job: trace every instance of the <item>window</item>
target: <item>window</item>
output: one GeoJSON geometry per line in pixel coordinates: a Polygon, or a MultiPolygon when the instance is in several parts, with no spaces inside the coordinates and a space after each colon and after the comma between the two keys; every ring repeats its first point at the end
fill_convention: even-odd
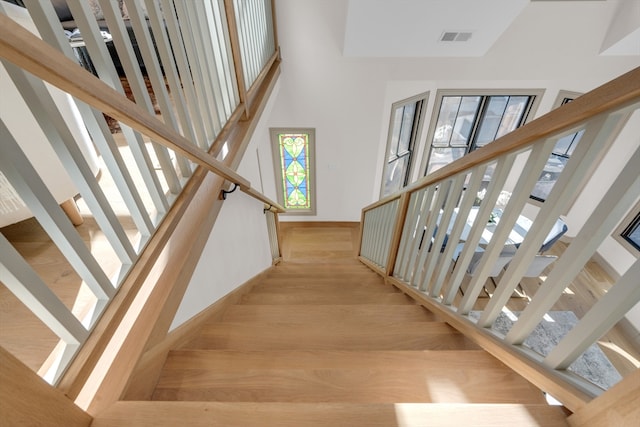
{"type": "Polygon", "coordinates": [[[464,94],[459,91],[444,91],[438,94],[434,111],[434,121],[429,133],[430,148],[426,157],[425,175],[433,172],[475,150],[482,147],[522,125],[534,107],[541,91],[531,91],[525,92],[513,90],[505,91],[503,95],[494,91],[489,94],[471,94],[466,90],[464,94]]]}
{"type": "MultiPolygon", "coordinates": [[[[570,157],[573,153],[585,130],[582,130],[560,138],[557,142],[530,196],[531,199],[543,202],[546,200],[559,176],[564,169],[570,157]]],[[[580,94],[572,94],[568,96],[562,93],[561,94],[555,106],[561,106],[570,102],[580,94]]]]}
{"type": "Polygon", "coordinates": [[[314,151],[315,133],[314,129],[280,128],[270,130],[276,176],[276,184],[279,188],[277,201],[291,213],[298,214],[315,214],[314,161],[314,151]]]}
{"type": "Polygon", "coordinates": [[[617,241],[624,247],[636,256],[640,256],[640,202],[638,202],[630,211],[628,215],[623,219],[618,227],[613,234],[613,238],[617,241]]]}
{"type": "Polygon", "coordinates": [[[640,251],[640,213],[638,213],[623,231],[621,234],[621,237],[637,250],[640,251]]]}
{"type": "Polygon", "coordinates": [[[393,104],[389,129],[389,134],[386,153],[386,161],[383,172],[383,181],[381,191],[381,197],[394,193],[408,184],[411,171],[415,143],[419,136],[421,125],[423,118],[424,105],[426,101],[426,95],[421,95],[393,104]]]}

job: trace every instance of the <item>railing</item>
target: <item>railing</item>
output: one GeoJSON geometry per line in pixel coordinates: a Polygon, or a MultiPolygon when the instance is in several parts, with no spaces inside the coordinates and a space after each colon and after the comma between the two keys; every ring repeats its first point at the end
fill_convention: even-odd
{"type": "Polygon", "coordinates": [[[636,261],[559,342],[548,354],[537,353],[523,344],[594,254],[605,237],[610,234],[640,196],[640,148],[635,141],[635,152],[628,158],[619,159],[619,176],[565,250],[545,272],[546,278],[519,315],[507,308],[511,298],[529,267],[543,257],[541,247],[563,213],[569,210],[578,190],[592,171],[632,112],[640,108],[640,68],[612,81],[411,185],[400,193],[388,197],[364,209],[360,256],[362,261],[469,336],[542,389],[555,397],[571,410],[577,410],[607,387],[596,385],[572,371],[572,363],[613,326],[640,300],[640,261],[636,261]],[[512,234],[525,212],[529,197],[558,138],[584,130],[579,144],[521,241],[512,234]],[[495,279],[496,287],[486,304],[478,304],[480,294],[490,278],[495,279]],[[502,329],[495,321],[510,314],[512,325],[502,329]],[[492,271],[502,257],[509,261],[504,270],[492,271]],[[495,215],[500,216],[497,223],[490,223],[495,215]]]}
{"type": "Polygon", "coordinates": [[[264,212],[266,216],[267,225],[270,248],[272,258],[274,265],[282,260],[282,256],[280,248],[279,235],[280,237],[279,228],[279,224],[277,212],[272,211],[273,207],[269,206],[270,207],[265,207],[264,212]]]}
{"type": "MultiPolygon", "coordinates": [[[[60,164],[56,171],[78,196],[82,216],[94,218],[100,234],[104,234],[106,253],[95,254],[61,208],[60,191],[45,180],[47,165],[38,164],[39,148],[31,155],[25,147],[35,138],[16,131],[11,119],[3,115],[0,127],[2,181],[18,206],[25,205],[69,262],[69,271],[83,283],[77,299],[85,301],[82,307],[60,298],[5,237],[0,235],[0,275],[3,283],[61,340],[38,372],[51,383],[57,382],[100,319],[117,323],[126,306],[105,317],[104,313],[117,294],[137,291],[152,267],[134,268],[141,257],[150,264],[157,257],[197,189],[206,185],[204,170],[221,177],[213,184],[219,193],[225,179],[239,186],[242,191],[267,204],[277,213],[285,210],[252,188],[249,182],[234,171],[251,127],[239,119],[259,117],[259,108],[278,74],[278,62],[271,1],[241,1],[125,0],[128,16],[124,18],[116,2],[100,0],[104,23],[94,15],[87,2],[70,0],[66,3],[83,38],[69,41],[50,1],[24,0],[28,11],[0,2],[0,56],[8,77],[2,81],[15,87],[16,101],[23,102],[31,113],[33,125],[42,129],[42,150],[50,143],[55,154],[44,163],[60,164]],[[239,26],[244,45],[238,47],[235,16],[243,19],[239,26]],[[239,79],[251,83],[251,94],[238,81],[237,71],[248,70],[239,79]],[[41,35],[42,41],[15,21],[31,25],[41,35]],[[86,65],[96,76],[77,65],[78,48],[86,65]],[[62,96],[73,112],[67,113],[59,100],[62,96]],[[108,27],[108,33],[101,32],[99,22],[108,27]],[[137,103],[130,102],[124,94],[134,97],[137,103]],[[121,132],[112,130],[116,121],[121,132]],[[241,60],[233,52],[242,50],[241,60]],[[257,106],[250,113],[247,104],[257,106]]],[[[106,344],[108,338],[96,338],[96,355],[106,344]]],[[[118,295],[119,303],[132,304],[132,297],[118,295]]],[[[82,360],[96,364],[98,356],[87,355],[82,360]]],[[[83,385],[80,376],[73,392],[76,396],[83,385]]],[[[79,367],[75,373],[92,369],[79,367]]],[[[80,222],[80,212],[72,212],[80,222]]]]}

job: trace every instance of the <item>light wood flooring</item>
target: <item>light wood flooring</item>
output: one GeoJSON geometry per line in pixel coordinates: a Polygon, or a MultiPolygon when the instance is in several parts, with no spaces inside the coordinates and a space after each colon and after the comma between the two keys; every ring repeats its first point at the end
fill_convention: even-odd
{"type": "Polygon", "coordinates": [[[561,408],[547,405],[542,392],[464,336],[429,312],[355,259],[357,226],[282,226],[284,260],[221,316],[206,322],[193,340],[169,353],[152,396],[152,402],[121,402],[98,417],[93,426],[119,425],[141,412],[164,426],[176,421],[176,413],[194,425],[203,419],[202,412],[208,411],[207,419],[222,420],[223,425],[306,426],[348,425],[387,426],[439,425],[424,423],[425,417],[447,420],[440,425],[467,425],[473,422],[486,425],[564,426],[566,415],[561,408]]]}
{"type": "MultiPolygon", "coordinates": [[[[281,222],[282,246],[283,258],[289,262],[301,263],[346,262],[345,256],[356,256],[358,252],[359,234],[359,223],[293,223],[281,222]]],[[[552,308],[555,311],[571,311],[580,319],[611,286],[613,281],[601,266],[592,260],[584,268],[552,308]]],[[[612,329],[597,342],[599,346],[623,378],[640,367],[640,338],[636,335],[629,334],[626,329],[618,325],[612,329]]],[[[524,278],[521,283],[525,293],[525,298],[511,298],[507,307],[514,312],[524,310],[528,301],[538,290],[541,278],[524,278]]],[[[561,255],[567,247],[566,243],[560,241],[547,253],[553,255],[561,255]]],[[[473,309],[483,310],[490,298],[479,298],[473,309]]],[[[487,291],[492,292],[491,282],[487,281],[487,291]]],[[[465,288],[467,278],[463,284],[465,288]]]]}
{"type": "MultiPolygon", "coordinates": [[[[331,263],[325,267],[335,269],[340,263],[349,264],[355,262],[360,228],[357,223],[293,223],[281,222],[283,258],[290,264],[331,263]]],[[[78,312],[89,303],[83,300],[82,281],[34,219],[30,219],[0,230],[5,236],[29,262],[64,304],[78,312]]],[[[16,356],[35,371],[48,364],[47,359],[58,342],[57,337],[32,314],[0,282],[0,345],[16,356]]],[[[552,309],[557,310],[569,310],[580,318],[611,285],[611,278],[594,262],[590,262],[552,309]]],[[[640,366],[640,344],[637,337],[630,337],[617,326],[599,340],[600,347],[623,377],[640,366]]],[[[104,236],[90,216],[85,216],[85,223],[77,228],[88,246],[105,262],[114,257],[104,251],[104,236]]],[[[539,286],[536,279],[524,279],[523,286],[527,295],[533,295],[539,286]]],[[[526,302],[524,299],[512,298],[509,303],[509,308],[514,311],[521,310],[526,302]]],[[[559,255],[565,248],[564,243],[560,242],[552,250],[559,255]]],[[[489,300],[480,298],[475,308],[480,309],[489,300]]],[[[121,218],[123,222],[131,221],[127,218],[121,218]]],[[[266,294],[265,298],[275,298],[266,294]]],[[[397,296],[386,296],[391,299],[397,296]]]]}

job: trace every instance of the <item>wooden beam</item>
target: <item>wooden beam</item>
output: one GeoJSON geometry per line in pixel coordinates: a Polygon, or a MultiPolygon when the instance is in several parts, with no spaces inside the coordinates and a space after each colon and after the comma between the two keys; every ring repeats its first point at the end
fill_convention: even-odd
{"type": "Polygon", "coordinates": [[[571,427],[608,426],[636,426],[640,425],[640,407],[639,403],[640,395],[640,369],[636,369],[636,371],[630,374],[603,394],[592,401],[569,417],[568,422],[571,427]]]}
{"type": "Polygon", "coordinates": [[[50,425],[76,427],[90,426],[93,418],[78,407],[64,394],[47,383],[34,372],[3,348],[0,346],[0,424],[4,426],[23,426],[50,425]]]}

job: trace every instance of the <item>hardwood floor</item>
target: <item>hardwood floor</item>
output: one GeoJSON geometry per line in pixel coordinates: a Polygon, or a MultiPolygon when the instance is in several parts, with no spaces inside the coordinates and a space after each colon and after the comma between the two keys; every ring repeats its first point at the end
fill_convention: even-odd
{"type": "MultiPolygon", "coordinates": [[[[325,262],[336,259],[349,252],[358,254],[359,223],[293,223],[281,222],[283,256],[286,261],[299,263],[312,262],[325,262]]],[[[552,308],[556,311],[571,311],[580,319],[611,286],[614,280],[593,260],[588,262],[583,271],[579,274],[552,308]]],[[[599,346],[614,366],[623,377],[640,368],[640,339],[636,336],[631,336],[618,324],[597,341],[599,346]]],[[[538,291],[541,278],[524,278],[521,283],[525,292],[526,298],[511,298],[507,307],[513,311],[523,311],[528,301],[538,291]]],[[[567,245],[563,242],[557,242],[548,254],[560,256],[566,249],[567,245]]],[[[488,302],[489,298],[479,298],[473,309],[482,310],[488,302]]],[[[486,288],[492,288],[489,281],[486,288]]]]}
{"type": "Polygon", "coordinates": [[[178,411],[195,426],[208,411],[207,419],[224,417],[223,425],[306,426],[353,425],[418,426],[425,425],[425,418],[451,417],[443,425],[564,426],[566,415],[559,407],[548,406],[541,391],[458,332],[425,309],[356,260],[353,253],[357,240],[350,239],[357,225],[284,227],[284,261],[271,270],[246,294],[220,316],[206,321],[193,340],[169,352],[150,402],[121,402],[96,420],[95,425],[119,425],[142,411],[160,425],[170,425],[166,418],[178,411]],[[413,414],[405,413],[400,402],[410,403],[413,414]],[[343,257],[346,250],[353,254],[350,258],[343,257]],[[512,412],[518,406],[521,413],[512,412]],[[507,412],[508,418],[500,419],[507,412]]]}

